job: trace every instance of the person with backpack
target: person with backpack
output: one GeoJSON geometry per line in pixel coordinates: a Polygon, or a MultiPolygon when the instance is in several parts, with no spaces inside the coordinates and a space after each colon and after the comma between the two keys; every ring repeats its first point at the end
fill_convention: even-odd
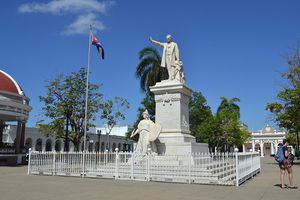
{"type": "Polygon", "coordinates": [[[288,188],[292,189],[297,189],[293,182],[292,162],[289,158],[290,151],[289,153],[288,148],[289,141],[286,139],[284,139],[283,142],[283,146],[279,148],[283,148],[279,150],[278,149],[278,153],[282,152],[283,156],[283,161],[279,161],[281,156],[276,154],[277,159],[276,157],[275,159],[280,162],[279,163],[280,170],[280,174],[281,188],[284,189],[288,188]],[[288,173],[289,185],[288,187],[284,184],[285,171],[289,172],[288,173]]]}

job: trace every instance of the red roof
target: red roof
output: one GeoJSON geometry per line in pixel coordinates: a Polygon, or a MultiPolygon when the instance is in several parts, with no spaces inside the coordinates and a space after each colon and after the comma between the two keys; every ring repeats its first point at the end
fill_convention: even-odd
{"type": "Polygon", "coordinates": [[[0,70],[0,92],[1,90],[3,91],[10,92],[18,94],[21,94],[21,90],[17,83],[16,82],[11,76],[4,72],[0,70]]]}

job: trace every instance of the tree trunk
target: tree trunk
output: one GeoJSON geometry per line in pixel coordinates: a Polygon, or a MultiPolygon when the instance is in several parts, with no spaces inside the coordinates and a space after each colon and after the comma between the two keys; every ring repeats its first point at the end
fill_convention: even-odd
{"type": "Polygon", "coordinates": [[[65,152],[69,152],[69,136],[68,132],[69,122],[69,115],[67,115],[66,120],[66,128],[65,141],[64,150],[65,152]]]}
{"type": "Polygon", "coordinates": [[[296,135],[296,143],[297,143],[296,147],[296,151],[299,152],[299,134],[297,130],[296,135]]]}
{"type": "Polygon", "coordinates": [[[109,134],[106,133],[106,150],[110,151],[110,147],[109,134]]]}
{"type": "Polygon", "coordinates": [[[77,152],[80,150],[80,146],[79,148],[80,144],[79,142],[74,142],[74,151],[77,152]]]}

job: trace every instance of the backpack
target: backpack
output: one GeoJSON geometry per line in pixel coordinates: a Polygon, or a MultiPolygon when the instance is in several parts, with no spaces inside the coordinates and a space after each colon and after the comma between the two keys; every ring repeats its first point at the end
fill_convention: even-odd
{"type": "Polygon", "coordinates": [[[284,161],[285,158],[283,152],[283,147],[280,147],[280,149],[279,147],[275,156],[275,160],[280,163],[284,161]]]}

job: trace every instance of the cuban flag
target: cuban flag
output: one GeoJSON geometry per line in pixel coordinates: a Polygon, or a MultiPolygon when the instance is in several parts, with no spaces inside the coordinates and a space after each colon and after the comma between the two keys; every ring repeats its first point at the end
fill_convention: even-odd
{"type": "Polygon", "coordinates": [[[104,59],[104,50],[101,44],[97,39],[94,34],[92,37],[92,45],[95,45],[101,58],[104,59]]]}

